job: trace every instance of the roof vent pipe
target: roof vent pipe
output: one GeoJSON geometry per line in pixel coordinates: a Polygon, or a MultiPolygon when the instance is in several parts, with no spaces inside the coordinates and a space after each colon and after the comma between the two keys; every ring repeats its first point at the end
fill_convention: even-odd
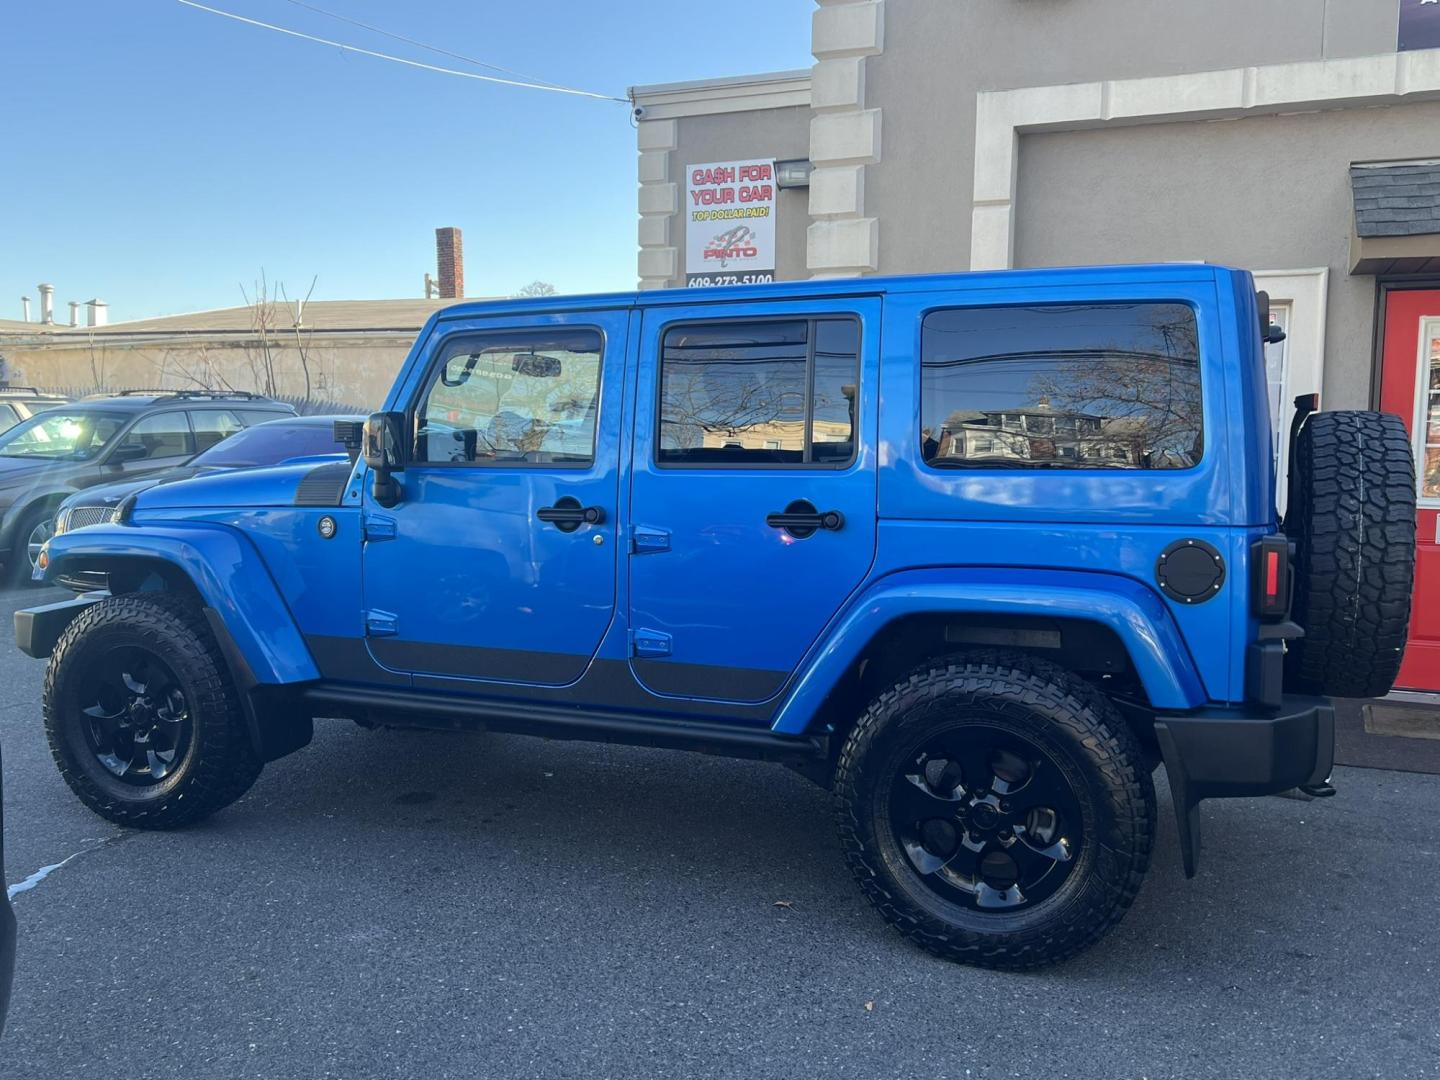
{"type": "Polygon", "coordinates": [[[54,320],[53,301],[54,286],[50,284],[42,283],[36,286],[40,297],[40,320],[42,324],[53,324],[54,320]]]}
{"type": "Polygon", "coordinates": [[[22,296],[21,299],[23,315],[23,321],[29,323],[31,315],[31,298],[28,296],[22,296]]]}
{"type": "Polygon", "coordinates": [[[103,301],[96,298],[86,302],[87,312],[87,325],[92,328],[106,325],[108,317],[108,305],[103,301]]]}
{"type": "Polygon", "coordinates": [[[79,302],[73,300],[68,302],[70,311],[68,326],[72,327],[77,327],[80,325],[79,320],[79,302]]]}

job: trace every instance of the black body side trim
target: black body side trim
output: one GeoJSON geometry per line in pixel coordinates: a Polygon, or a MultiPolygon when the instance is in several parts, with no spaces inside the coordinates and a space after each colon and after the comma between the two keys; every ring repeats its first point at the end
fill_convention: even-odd
{"type": "Polygon", "coordinates": [[[369,648],[379,663],[400,671],[496,680],[522,680],[557,685],[573,682],[581,676],[590,660],[589,656],[524,650],[517,650],[410,641],[389,637],[369,638],[369,648]]]}
{"type": "Polygon", "coordinates": [[[318,684],[310,685],[301,692],[301,700],[315,716],[349,716],[370,722],[399,722],[405,725],[466,730],[491,730],[552,738],[651,746],[785,762],[807,762],[828,757],[828,736],[784,736],[765,729],[729,724],[642,716],[624,712],[608,712],[552,704],[487,701],[417,691],[318,684]]]}
{"type": "Polygon", "coordinates": [[[336,461],[320,465],[306,474],[298,486],[294,499],[294,505],[305,507],[334,507],[340,504],[353,468],[352,463],[336,461]]]}
{"type": "Polygon", "coordinates": [[[625,660],[598,659],[591,661],[582,678],[568,686],[549,686],[488,682],[419,672],[413,676],[385,668],[376,662],[367,645],[374,646],[385,640],[308,635],[305,641],[321,673],[327,681],[414,688],[428,692],[520,702],[549,702],[661,715],[719,719],[754,726],[768,725],[777,707],[773,702],[751,705],[663,698],[651,693],[639,683],[625,660]]]}
{"type": "Polygon", "coordinates": [[[1327,780],[1331,772],[1334,754],[1334,710],[1327,698],[1287,696],[1276,713],[1261,715],[1242,709],[1206,708],[1183,714],[1156,716],[1155,730],[1171,786],[1187,878],[1195,875],[1199,844],[1198,802],[1206,798],[1229,798],[1267,795],[1327,780]]]}
{"type": "Polygon", "coordinates": [[[409,676],[388,670],[377,663],[369,651],[366,638],[313,635],[305,635],[306,644],[322,676],[328,680],[409,687],[411,683],[409,676]]]}
{"type": "Polygon", "coordinates": [[[771,698],[781,690],[789,676],[789,672],[692,664],[660,659],[635,658],[632,663],[636,675],[643,685],[660,694],[701,697],[710,699],[723,698],[749,702],[759,702],[771,698]]]}

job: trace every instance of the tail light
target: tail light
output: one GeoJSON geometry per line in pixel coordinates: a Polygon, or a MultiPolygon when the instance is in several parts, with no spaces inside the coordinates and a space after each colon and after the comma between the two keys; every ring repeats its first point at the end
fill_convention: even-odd
{"type": "Polygon", "coordinates": [[[1252,605],[1257,615],[1263,619],[1277,620],[1286,618],[1290,612],[1292,584],[1290,541],[1284,535],[1276,534],[1261,538],[1252,545],[1252,605]]]}

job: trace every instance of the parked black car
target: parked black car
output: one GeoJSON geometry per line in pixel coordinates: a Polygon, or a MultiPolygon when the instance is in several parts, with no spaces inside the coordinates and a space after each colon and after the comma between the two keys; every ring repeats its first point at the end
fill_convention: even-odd
{"type": "Polygon", "coordinates": [[[286,417],[255,425],[198,454],[180,466],[134,478],[88,488],[65,499],[61,504],[55,519],[55,534],[107,522],[119,503],[130,494],[160,483],[169,483],[216,471],[272,465],[300,459],[342,455],[349,448],[336,437],[335,422],[362,425],[364,416],[326,415],[286,417]]]}
{"type": "Polygon", "coordinates": [[[0,434],[44,410],[67,404],[71,400],[63,395],[44,392],[35,387],[19,386],[0,386],[0,434]]]}
{"type": "Polygon", "coordinates": [[[5,563],[5,576],[13,583],[27,582],[40,547],[53,533],[54,514],[65,497],[89,486],[152,473],[178,465],[244,428],[296,412],[293,407],[254,394],[187,391],[130,391],[115,397],[87,399],[40,413],[0,434],[0,562],[5,563]]]}

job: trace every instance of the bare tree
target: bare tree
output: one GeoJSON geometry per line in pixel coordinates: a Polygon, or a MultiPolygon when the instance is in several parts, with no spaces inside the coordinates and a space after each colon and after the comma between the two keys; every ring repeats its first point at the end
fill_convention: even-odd
{"type": "Polygon", "coordinates": [[[297,351],[304,379],[304,399],[307,403],[311,399],[312,385],[310,362],[310,344],[313,331],[303,325],[303,310],[313,294],[319,275],[315,275],[303,299],[292,305],[285,290],[284,284],[280,283],[279,288],[280,294],[286,305],[292,307],[292,327],[297,351]]]}
{"type": "Polygon", "coordinates": [[[552,284],[539,280],[535,280],[518,290],[515,296],[519,298],[545,297],[557,295],[557,290],[552,284]]]}

